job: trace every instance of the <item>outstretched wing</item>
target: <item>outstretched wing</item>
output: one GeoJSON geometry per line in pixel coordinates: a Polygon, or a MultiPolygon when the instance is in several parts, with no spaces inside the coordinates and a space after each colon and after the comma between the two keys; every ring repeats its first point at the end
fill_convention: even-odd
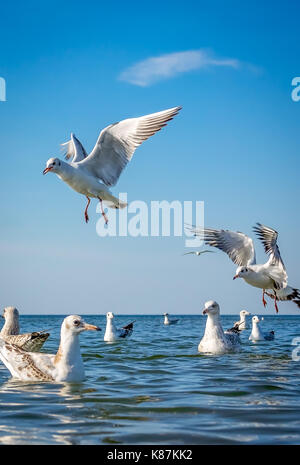
{"type": "Polygon", "coordinates": [[[65,157],[67,160],[72,159],[69,161],[73,161],[75,163],[79,162],[83,160],[87,157],[87,154],[83,146],[79,140],[77,139],[73,133],[71,133],[71,139],[65,143],[61,144],[62,147],[66,147],[65,157]]]}
{"type": "Polygon", "coordinates": [[[178,113],[181,107],[176,107],[167,110],[137,118],[126,119],[120,122],[110,125],[101,131],[95,146],[87,158],[81,161],[80,165],[94,176],[101,180],[108,186],[115,185],[122,171],[131,159],[137,147],[144,141],[161,129],[170,120],[178,113]]]}
{"type": "Polygon", "coordinates": [[[278,245],[277,244],[278,232],[271,228],[261,224],[257,223],[253,229],[263,244],[265,252],[270,256],[269,260],[267,264],[267,271],[271,278],[281,287],[287,287],[287,278],[288,278],[284,263],[281,257],[278,245]]]}
{"type": "Polygon", "coordinates": [[[16,335],[11,335],[3,336],[4,340],[21,348],[26,351],[32,352],[36,352],[40,350],[42,346],[49,336],[49,333],[41,332],[33,332],[31,333],[27,333],[16,335]]]}
{"type": "Polygon", "coordinates": [[[256,263],[256,259],[254,245],[252,239],[243,233],[226,230],[208,229],[210,228],[201,229],[193,228],[194,236],[198,236],[204,240],[205,244],[215,247],[225,252],[234,263],[239,266],[244,266],[251,265],[256,263]]]}

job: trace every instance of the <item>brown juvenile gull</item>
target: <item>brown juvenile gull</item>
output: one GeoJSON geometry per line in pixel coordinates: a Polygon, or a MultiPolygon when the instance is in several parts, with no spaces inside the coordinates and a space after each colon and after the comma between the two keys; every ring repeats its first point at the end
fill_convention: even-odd
{"type": "Polygon", "coordinates": [[[84,379],[84,369],[80,351],[79,339],[79,335],[82,331],[91,330],[101,331],[97,326],[85,323],[81,317],[76,315],[72,315],[64,318],[61,328],[61,335],[59,348],[56,354],[51,354],[28,352],[13,344],[7,342],[0,338],[0,358],[10,372],[13,377],[25,381],[79,382],[84,379]]]}
{"type": "Polygon", "coordinates": [[[139,145],[164,127],[179,111],[182,107],[175,107],[166,110],[136,118],[130,118],[108,126],[102,130],[93,149],[89,155],[75,135],[71,133],[71,140],[64,144],[67,148],[66,159],[71,159],[69,164],[57,158],[50,158],[47,162],[43,174],[53,172],[77,192],[86,196],[88,202],[85,211],[85,221],[89,222],[88,209],[91,197],[99,200],[103,217],[107,224],[108,221],[103,209],[103,201],[109,208],[123,208],[127,205],[111,194],[109,187],[114,186],[117,182],[121,173],[133,156],[135,151],[139,145]]]}
{"type": "Polygon", "coordinates": [[[49,336],[49,333],[43,332],[45,331],[26,333],[20,334],[19,321],[19,312],[15,307],[9,306],[10,307],[5,307],[2,316],[5,320],[5,323],[0,333],[0,337],[6,341],[19,347],[26,351],[36,352],[40,350],[42,346],[49,336]]]}

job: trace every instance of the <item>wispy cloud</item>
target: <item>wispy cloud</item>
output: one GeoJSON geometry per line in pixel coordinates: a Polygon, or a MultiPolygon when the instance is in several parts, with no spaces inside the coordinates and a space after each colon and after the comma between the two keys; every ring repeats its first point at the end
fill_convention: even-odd
{"type": "Polygon", "coordinates": [[[176,76],[176,75],[198,69],[205,69],[213,67],[224,67],[239,68],[241,63],[238,59],[218,58],[214,56],[212,52],[202,49],[199,50],[195,50],[171,53],[155,57],[151,57],[145,60],[141,61],[126,69],[119,75],[119,79],[142,87],[148,86],[158,81],[176,76]]]}

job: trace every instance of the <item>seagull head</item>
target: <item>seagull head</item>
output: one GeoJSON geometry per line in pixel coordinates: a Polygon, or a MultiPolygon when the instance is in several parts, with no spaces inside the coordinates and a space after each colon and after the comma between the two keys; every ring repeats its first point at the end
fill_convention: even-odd
{"type": "Polygon", "coordinates": [[[114,314],[111,312],[107,312],[106,316],[108,320],[109,319],[113,319],[114,318],[114,314]]]}
{"type": "Polygon", "coordinates": [[[101,331],[101,328],[97,327],[97,326],[86,323],[80,316],[76,315],[73,315],[66,317],[63,322],[63,328],[70,332],[74,334],[79,334],[84,331],[89,330],[101,331]]]}
{"type": "Polygon", "coordinates": [[[162,314],[165,316],[166,316],[170,315],[167,313],[162,314]]]}
{"type": "Polygon", "coordinates": [[[251,270],[248,267],[244,266],[239,266],[236,271],[236,273],[232,280],[235,280],[237,278],[244,278],[250,274],[251,274],[251,270]]]}
{"type": "Polygon", "coordinates": [[[220,311],[220,308],[217,302],[212,300],[210,300],[205,303],[203,311],[203,315],[219,315],[220,311]]]}
{"type": "Polygon", "coordinates": [[[19,313],[17,309],[17,308],[10,306],[9,307],[5,307],[3,311],[2,317],[6,319],[9,318],[14,319],[18,319],[19,317],[19,313]]]}
{"type": "Polygon", "coordinates": [[[254,323],[259,323],[260,321],[259,317],[257,316],[253,316],[252,321],[254,323]]]}
{"type": "Polygon", "coordinates": [[[251,313],[245,310],[242,310],[240,313],[241,316],[247,316],[251,315],[251,313]]]}
{"type": "Polygon", "coordinates": [[[50,171],[56,173],[60,172],[61,163],[62,163],[60,159],[56,158],[51,158],[47,161],[46,166],[46,167],[43,171],[43,173],[44,175],[50,171]]]}

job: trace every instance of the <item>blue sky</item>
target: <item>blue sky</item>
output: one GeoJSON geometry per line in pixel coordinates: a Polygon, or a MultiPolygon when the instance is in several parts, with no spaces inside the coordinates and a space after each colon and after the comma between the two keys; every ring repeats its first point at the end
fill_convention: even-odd
{"type": "MultiPolygon", "coordinates": [[[[141,146],[113,189],[113,193],[128,192],[128,200],[205,200],[205,226],[238,230],[253,236],[252,226],[258,221],[279,230],[279,246],[289,274],[289,284],[300,287],[298,268],[300,253],[297,245],[299,233],[299,135],[300,103],[291,100],[292,78],[299,75],[299,3],[291,0],[287,3],[274,1],[156,2],[150,4],[139,2],[17,2],[1,5],[0,54],[0,74],[7,82],[7,102],[0,102],[1,197],[0,266],[1,306],[16,305],[21,313],[162,313],[199,313],[207,299],[219,301],[223,313],[236,313],[245,307],[251,312],[275,314],[272,302],[265,311],[261,304],[261,292],[245,284],[242,280],[232,281],[235,265],[221,252],[200,257],[184,256],[184,238],[99,238],[96,233],[96,201],[90,206],[90,224],[83,222],[84,198],[71,190],[54,175],[41,176],[48,157],[60,155],[59,144],[68,139],[72,130],[90,151],[101,129],[113,122],[181,105],[183,110],[168,126],[141,146]],[[163,78],[151,76],[151,66],[157,66],[157,57],[177,58],[163,78]],[[195,52],[192,62],[184,52],[195,52]]],[[[281,303],[280,314],[300,312],[293,303],[281,303]]],[[[261,244],[255,239],[258,261],[266,259],[261,244]]]]}

